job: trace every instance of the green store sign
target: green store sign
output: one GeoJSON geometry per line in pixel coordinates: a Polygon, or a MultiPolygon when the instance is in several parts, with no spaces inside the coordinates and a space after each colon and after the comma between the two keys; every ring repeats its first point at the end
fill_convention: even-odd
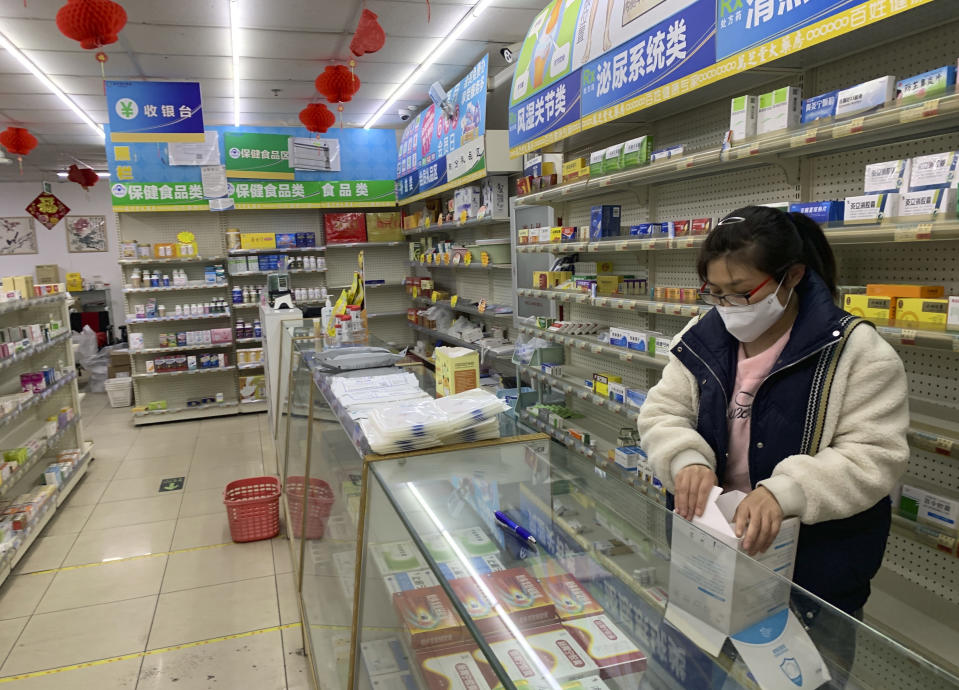
{"type": "Polygon", "coordinates": [[[289,156],[289,134],[236,133],[224,132],[224,143],[227,177],[287,180],[293,180],[295,175],[294,170],[290,165],[289,156]]]}

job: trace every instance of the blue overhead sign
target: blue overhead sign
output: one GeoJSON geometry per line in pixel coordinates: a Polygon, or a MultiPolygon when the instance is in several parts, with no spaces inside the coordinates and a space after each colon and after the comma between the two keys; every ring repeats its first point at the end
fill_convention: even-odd
{"type": "Polygon", "coordinates": [[[117,142],[204,142],[204,130],[200,85],[196,82],[105,81],[110,130],[110,141],[117,142]]]}

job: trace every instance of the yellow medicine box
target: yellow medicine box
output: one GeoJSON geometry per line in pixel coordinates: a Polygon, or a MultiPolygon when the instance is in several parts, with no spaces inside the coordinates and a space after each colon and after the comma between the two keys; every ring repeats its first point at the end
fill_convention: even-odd
{"type": "Polygon", "coordinates": [[[588,176],[589,170],[585,157],[581,157],[563,163],[562,174],[562,182],[568,182],[584,176],[588,176]]]}
{"type": "Polygon", "coordinates": [[[276,239],[274,233],[240,233],[241,249],[272,249],[276,248],[276,239]]]}
{"type": "Polygon", "coordinates": [[[607,374],[609,373],[595,373],[593,376],[593,392],[605,398],[609,398],[609,383],[622,383],[622,376],[607,374]]]}
{"type": "Polygon", "coordinates": [[[947,320],[949,300],[932,298],[901,298],[897,300],[895,318],[898,326],[910,328],[925,327],[929,326],[939,328],[945,328],[947,320]]]}
{"type": "Polygon", "coordinates": [[[557,243],[562,242],[562,227],[550,227],[550,242],[557,243]]]}
{"type": "Polygon", "coordinates": [[[853,315],[863,317],[877,323],[884,325],[895,318],[896,310],[895,300],[890,297],[862,295],[846,295],[844,299],[844,309],[853,315]]]}
{"type": "Polygon", "coordinates": [[[597,284],[597,294],[612,294],[617,292],[620,281],[620,276],[612,275],[613,276],[599,275],[596,280],[597,284]]]}

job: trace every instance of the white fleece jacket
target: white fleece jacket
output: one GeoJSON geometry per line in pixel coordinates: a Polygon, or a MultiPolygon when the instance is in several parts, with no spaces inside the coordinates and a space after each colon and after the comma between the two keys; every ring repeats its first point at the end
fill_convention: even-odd
{"type": "MultiPolygon", "coordinates": [[[[863,324],[852,331],[840,358],[829,395],[820,452],[813,455],[794,455],[781,459],[769,479],[758,482],[775,496],[786,516],[798,516],[806,524],[850,517],[871,507],[889,493],[905,471],[909,456],[906,434],[909,422],[907,380],[901,359],[890,345],[871,327],[863,324]]],[[[689,370],[671,354],[659,383],[650,390],[637,421],[641,442],[657,474],[671,492],[676,474],[687,465],[700,464],[716,469],[716,460],[710,445],[696,432],[699,402],[699,385],[689,370]]],[[[695,323],[694,318],[673,342],[695,323]]]]}

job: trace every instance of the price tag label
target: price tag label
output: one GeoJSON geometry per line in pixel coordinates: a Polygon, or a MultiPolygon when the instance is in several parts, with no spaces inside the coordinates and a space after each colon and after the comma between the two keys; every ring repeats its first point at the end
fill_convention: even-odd
{"type": "Polygon", "coordinates": [[[589,298],[589,296],[585,294],[579,294],[574,297],[573,301],[579,304],[585,303],[589,298]]]}
{"type": "Polygon", "coordinates": [[[601,248],[599,244],[589,244],[588,247],[588,251],[591,253],[599,252],[601,248]]]}
{"type": "Polygon", "coordinates": [[[935,449],[936,453],[944,455],[951,455],[954,443],[952,439],[940,436],[935,439],[935,449]]]}
{"type": "Polygon", "coordinates": [[[604,307],[608,307],[610,304],[611,300],[608,298],[601,298],[596,301],[597,305],[597,306],[604,307]]]}
{"type": "Polygon", "coordinates": [[[655,249],[657,246],[658,240],[656,239],[650,239],[647,244],[646,248],[649,249],[655,249]]]}
{"type": "Polygon", "coordinates": [[[933,225],[930,223],[922,223],[915,227],[907,228],[897,228],[894,232],[894,241],[909,241],[928,240],[932,239],[932,233],[933,225]]]}
{"type": "Polygon", "coordinates": [[[683,305],[681,308],[681,314],[684,316],[692,316],[692,306],[690,305],[683,305]]]}
{"type": "Polygon", "coordinates": [[[585,390],[577,391],[577,395],[580,399],[585,400],[589,397],[589,393],[585,390]]]}
{"type": "Polygon", "coordinates": [[[924,117],[925,106],[921,104],[916,106],[904,109],[900,113],[899,119],[901,123],[908,123],[916,121],[924,117]]]}
{"type": "Polygon", "coordinates": [[[620,251],[624,251],[629,249],[630,245],[628,241],[624,241],[622,242],[621,242],[616,245],[616,249],[620,251]]]}
{"type": "Polygon", "coordinates": [[[687,238],[683,240],[682,239],[681,244],[682,248],[692,248],[695,246],[696,242],[694,238],[687,238]]]}
{"type": "Polygon", "coordinates": [[[594,394],[593,397],[593,401],[597,406],[602,407],[606,407],[608,401],[606,399],[594,394]]]}
{"type": "Polygon", "coordinates": [[[675,163],[676,170],[682,171],[687,169],[693,167],[693,162],[691,159],[687,160],[681,159],[675,163]]]}
{"type": "Polygon", "coordinates": [[[633,359],[634,355],[631,353],[623,353],[619,354],[620,361],[631,362],[633,361],[633,359]]]}
{"type": "Polygon", "coordinates": [[[581,341],[576,342],[576,347],[581,350],[585,351],[587,348],[588,343],[581,341]]]}
{"type": "Polygon", "coordinates": [[[900,334],[900,339],[902,344],[910,345],[914,345],[917,335],[917,331],[912,329],[901,329],[900,334]]]}
{"type": "Polygon", "coordinates": [[[612,182],[611,178],[607,177],[608,178],[603,178],[599,180],[599,185],[601,188],[611,186],[612,182]]]}
{"type": "Polygon", "coordinates": [[[481,314],[485,313],[487,306],[487,300],[482,298],[479,302],[477,309],[480,314],[481,314]]]}
{"type": "Polygon", "coordinates": [[[458,295],[453,295],[451,298],[451,307],[456,307],[458,300],[458,295]]]}
{"type": "Polygon", "coordinates": [[[435,291],[432,291],[431,296],[431,300],[434,304],[438,301],[439,297],[439,292],[435,291]]]}
{"type": "Polygon", "coordinates": [[[659,312],[659,307],[661,306],[655,303],[648,303],[647,306],[647,312],[650,313],[654,314],[659,312]]]}
{"type": "Polygon", "coordinates": [[[939,99],[933,99],[923,104],[923,117],[933,117],[939,114],[939,99]]]}
{"type": "Polygon", "coordinates": [[[620,413],[621,412],[623,408],[621,404],[617,403],[612,403],[614,404],[610,404],[610,409],[616,413],[620,413]]]}
{"type": "Polygon", "coordinates": [[[463,261],[465,266],[470,266],[472,262],[472,254],[473,253],[469,252],[465,254],[464,255],[464,259],[463,261]]]}
{"type": "Polygon", "coordinates": [[[800,147],[817,142],[818,128],[813,128],[803,133],[796,135],[790,138],[790,147],[800,147]]]}
{"type": "Polygon", "coordinates": [[[560,192],[560,196],[566,196],[569,194],[570,190],[568,187],[564,187],[559,190],[560,192]]]}
{"type": "Polygon", "coordinates": [[[590,351],[594,354],[598,354],[602,352],[603,352],[603,347],[599,345],[593,344],[590,347],[590,351]]]}
{"type": "Polygon", "coordinates": [[[864,117],[858,117],[846,122],[833,126],[832,134],[833,138],[838,138],[858,133],[862,131],[864,126],[864,117]]]}
{"type": "Polygon", "coordinates": [[[485,267],[489,266],[490,262],[490,257],[488,253],[488,252],[483,251],[482,253],[481,251],[481,262],[484,267],[485,267]]]}
{"type": "Polygon", "coordinates": [[[933,223],[923,223],[918,225],[916,232],[917,239],[925,239],[927,240],[932,238],[933,227],[933,223]]]}
{"type": "Polygon", "coordinates": [[[682,315],[682,305],[671,304],[666,306],[667,311],[671,315],[682,315]]]}

